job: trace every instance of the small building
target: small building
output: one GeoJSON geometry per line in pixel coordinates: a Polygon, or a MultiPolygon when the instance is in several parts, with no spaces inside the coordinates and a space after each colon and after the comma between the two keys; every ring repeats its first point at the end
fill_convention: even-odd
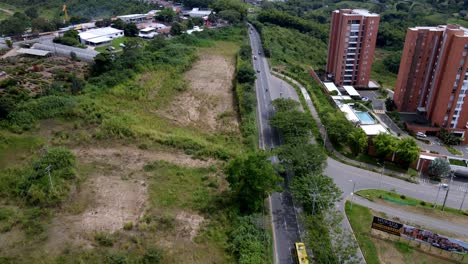
{"type": "Polygon", "coordinates": [[[138,36],[142,38],[149,39],[151,39],[155,37],[155,36],[159,34],[156,32],[156,28],[152,27],[147,27],[145,28],[140,30],[138,36]]]}
{"type": "Polygon", "coordinates": [[[208,16],[213,12],[210,10],[200,10],[200,8],[194,8],[186,14],[191,17],[203,17],[208,16]]]}
{"type": "Polygon", "coordinates": [[[99,28],[86,31],[79,33],[80,40],[82,44],[94,46],[105,45],[103,44],[108,44],[114,39],[119,38],[124,36],[124,31],[110,27],[106,27],[104,28],[99,28]]]}
{"type": "Polygon", "coordinates": [[[143,22],[147,20],[147,14],[131,14],[127,15],[117,16],[118,19],[120,19],[126,23],[139,23],[143,22]]]}
{"type": "Polygon", "coordinates": [[[346,118],[351,122],[355,124],[360,123],[361,120],[358,117],[355,113],[353,109],[352,109],[350,105],[346,104],[340,104],[342,103],[338,104],[338,108],[344,113],[346,118]]]}
{"type": "Polygon", "coordinates": [[[333,82],[323,82],[324,85],[327,90],[328,93],[331,94],[334,92],[332,91],[336,91],[336,95],[342,95],[341,93],[333,82]]]}
{"type": "Polygon", "coordinates": [[[376,136],[380,134],[388,134],[388,132],[382,125],[378,124],[374,124],[372,125],[361,125],[361,127],[368,137],[371,137],[376,136]]]}
{"type": "Polygon", "coordinates": [[[447,159],[447,156],[433,153],[425,152],[421,152],[418,158],[417,162],[413,163],[412,166],[414,169],[418,171],[423,173],[427,173],[428,168],[431,162],[436,159],[438,158],[447,159]]]}
{"type": "Polygon", "coordinates": [[[191,34],[194,32],[199,32],[203,31],[203,28],[201,28],[198,26],[194,26],[193,29],[187,30],[186,33],[190,35],[191,34]]]}
{"type": "Polygon", "coordinates": [[[354,99],[361,99],[361,96],[360,95],[353,86],[345,86],[347,85],[343,86],[343,90],[344,88],[347,94],[348,93],[349,96],[354,99]]]}
{"type": "Polygon", "coordinates": [[[45,57],[50,56],[51,53],[48,51],[47,51],[36,49],[20,48],[17,52],[17,53],[25,55],[35,56],[40,57],[45,57]]]}

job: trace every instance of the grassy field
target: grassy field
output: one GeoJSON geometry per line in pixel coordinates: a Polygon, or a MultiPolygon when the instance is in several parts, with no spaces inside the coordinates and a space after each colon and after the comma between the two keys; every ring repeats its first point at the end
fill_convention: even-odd
{"type": "MultiPolygon", "coordinates": [[[[185,71],[181,71],[167,64],[160,64],[150,67],[115,85],[98,89],[89,84],[82,94],[65,98],[57,97],[53,100],[72,103],[69,115],[54,116],[47,110],[48,119],[36,121],[29,131],[15,134],[5,129],[0,130],[0,262],[43,263],[154,263],[157,258],[162,263],[180,263],[186,261],[193,263],[233,263],[234,259],[228,247],[228,231],[233,223],[226,209],[230,206],[227,193],[228,187],[223,172],[224,161],[247,150],[239,130],[232,84],[235,76],[235,57],[243,40],[242,31],[229,31],[229,39],[219,40],[203,39],[196,45],[176,43],[175,49],[194,52],[185,71]],[[32,159],[41,156],[43,146],[64,146],[75,155],[77,180],[70,190],[62,205],[57,207],[41,208],[2,195],[15,167],[24,167],[32,159]],[[195,81],[194,75],[207,77],[195,81]],[[182,119],[190,112],[188,120],[182,119]]],[[[179,64],[184,60],[170,62],[179,64]]]]}
{"type": "MultiPolygon", "coordinates": [[[[445,211],[441,211],[441,205],[439,205],[433,210],[433,204],[429,202],[416,199],[409,197],[393,192],[381,190],[362,190],[355,193],[361,196],[372,201],[379,202],[384,201],[390,203],[394,206],[404,207],[407,208],[409,207],[413,210],[419,213],[436,218],[443,218],[449,221],[455,217],[460,217],[468,223],[468,219],[464,219],[468,213],[468,212],[455,209],[449,207],[445,207],[445,211]]],[[[441,191],[441,195],[445,193],[444,191],[441,191]]]]}
{"type": "MultiPolygon", "coordinates": [[[[107,45],[105,45],[95,48],[96,51],[103,53],[107,53],[110,52],[106,50],[107,48],[111,46],[115,48],[116,49],[112,52],[120,52],[122,51],[122,47],[119,45],[129,40],[129,39],[133,39],[130,37],[122,37],[120,38],[119,38],[112,40],[111,44],[107,45]]],[[[137,38],[136,38],[134,39],[139,39],[137,38]]]]}
{"type": "Polygon", "coordinates": [[[352,208],[350,202],[346,202],[346,213],[367,263],[370,264],[389,263],[396,264],[413,264],[438,263],[442,264],[449,263],[453,263],[442,259],[436,258],[419,251],[404,243],[398,242],[387,241],[372,237],[370,234],[370,229],[374,213],[367,208],[353,203],[352,208]]]}

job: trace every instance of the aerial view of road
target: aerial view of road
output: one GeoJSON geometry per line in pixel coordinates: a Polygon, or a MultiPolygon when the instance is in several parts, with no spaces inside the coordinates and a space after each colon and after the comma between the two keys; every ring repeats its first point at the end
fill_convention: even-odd
{"type": "MultiPolygon", "coordinates": [[[[250,42],[253,53],[253,62],[254,68],[257,72],[256,88],[257,102],[257,113],[259,122],[260,144],[261,149],[269,149],[279,145],[280,140],[276,132],[270,126],[268,121],[274,110],[271,104],[272,100],[281,97],[288,97],[299,101],[296,91],[288,84],[270,73],[267,58],[264,57],[259,34],[254,28],[250,26],[250,42]]],[[[331,158],[327,158],[328,165],[325,172],[328,176],[332,177],[343,192],[343,201],[337,205],[342,212],[345,200],[350,197],[354,184],[356,190],[367,189],[378,189],[393,190],[402,194],[433,203],[437,193],[437,186],[429,184],[416,184],[347,165],[331,158]]],[[[275,259],[275,263],[295,263],[292,251],[295,242],[299,241],[300,237],[295,208],[290,194],[285,192],[272,194],[270,200],[272,213],[275,259]]],[[[458,208],[463,197],[463,191],[452,189],[447,199],[447,206],[458,208]]],[[[468,209],[468,203],[464,203],[463,209],[468,209]]],[[[344,226],[350,228],[349,224],[345,221],[344,226]]],[[[439,203],[441,203],[441,197],[439,197],[439,203]]]]}
{"type": "MultiPolygon", "coordinates": [[[[281,97],[298,100],[298,96],[295,90],[288,84],[282,80],[272,75],[269,70],[268,62],[264,55],[259,34],[252,26],[249,34],[253,55],[253,62],[254,68],[257,72],[256,88],[257,102],[257,113],[258,119],[260,147],[264,149],[269,149],[279,145],[280,141],[276,132],[269,124],[269,119],[274,110],[271,103],[274,100],[281,97]]],[[[295,242],[300,241],[300,237],[296,214],[291,195],[286,191],[279,193],[273,193],[270,198],[270,205],[272,213],[273,233],[274,239],[275,263],[295,263],[294,257],[291,253],[295,242]]]]}

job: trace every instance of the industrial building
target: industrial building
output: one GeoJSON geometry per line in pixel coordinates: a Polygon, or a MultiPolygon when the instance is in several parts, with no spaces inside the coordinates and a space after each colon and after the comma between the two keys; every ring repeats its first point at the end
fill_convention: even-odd
{"type": "Polygon", "coordinates": [[[437,134],[440,128],[444,128],[461,137],[467,143],[468,137],[464,137],[468,123],[468,106],[464,104],[465,98],[468,91],[468,62],[467,58],[468,50],[468,29],[455,25],[446,25],[434,27],[418,27],[408,28],[394,95],[394,99],[398,112],[413,113],[415,119],[420,118],[417,122],[407,121],[407,127],[411,130],[428,134],[437,134]]]}
{"type": "Polygon", "coordinates": [[[378,14],[372,13],[366,10],[358,9],[341,9],[332,12],[331,27],[329,38],[328,57],[326,71],[332,81],[339,86],[349,85],[367,87],[369,84],[370,75],[380,18],[378,14]]]}
{"type": "Polygon", "coordinates": [[[114,39],[119,38],[124,36],[124,31],[110,27],[104,27],[106,28],[101,28],[93,29],[79,33],[80,40],[82,44],[93,46],[97,46],[101,45],[108,44],[114,39]]]}
{"type": "Polygon", "coordinates": [[[138,23],[145,22],[148,18],[147,19],[147,14],[129,14],[131,15],[127,15],[117,16],[118,19],[120,19],[126,23],[138,23]]]}

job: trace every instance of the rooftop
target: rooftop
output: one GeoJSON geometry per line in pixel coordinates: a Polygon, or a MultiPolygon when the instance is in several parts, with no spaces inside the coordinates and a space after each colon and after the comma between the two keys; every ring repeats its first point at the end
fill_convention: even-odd
{"type": "Polygon", "coordinates": [[[367,17],[379,17],[379,14],[373,13],[368,10],[364,9],[339,9],[341,10],[336,10],[333,12],[340,13],[340,12],[342,13],[346,16],[357,15],[361,15],[367,17]]]}
{"type": "Polygon", "coordinates": [[[79,37],[82,39],[88,40],[94,38],[110,35],[120,33],[124,31],[110,27],[104,27],[106,28],[101,28],[93,29],[79,33],[79,37]]]}
{"type": "Polygon", "coordinates": [[[46,56],[51,52],[42,50],[36,49],[34,49],[20,48],[17,52],[21,54],[25,54],[37,56],[42,56],[40,57],[46,56]]]}
{"type": "Polygon", "coordinates": [[[131,14],[127,15],[117,16],[117,18],[122,18],[120,19],[125,18],[123,19],[127,18],[131,19],[132,18],[137,18],[146,17],[146,14],[131,14]]]}
{"type": "Polygon", "coordinates": [[[350,96],[356,96],[360,97],[360,95],[353,86],[343,86],[343,87],[350,96]]]}
{"type": "Polygon", "coordinates": [[[374,136],[383,133],[388,133],[388,132],[382,125],[378,124],[375,124],[371,125],[361,125],[361,127],[366,134],[366,135],[370,136],[374,136]]]}
{"type": "Polygon", "coordinates": [[[328,91],[328,92],[337,91],[337,95],[341,95],[341,93],[333,82],[323,82],[324,85],[328,91]]]}

